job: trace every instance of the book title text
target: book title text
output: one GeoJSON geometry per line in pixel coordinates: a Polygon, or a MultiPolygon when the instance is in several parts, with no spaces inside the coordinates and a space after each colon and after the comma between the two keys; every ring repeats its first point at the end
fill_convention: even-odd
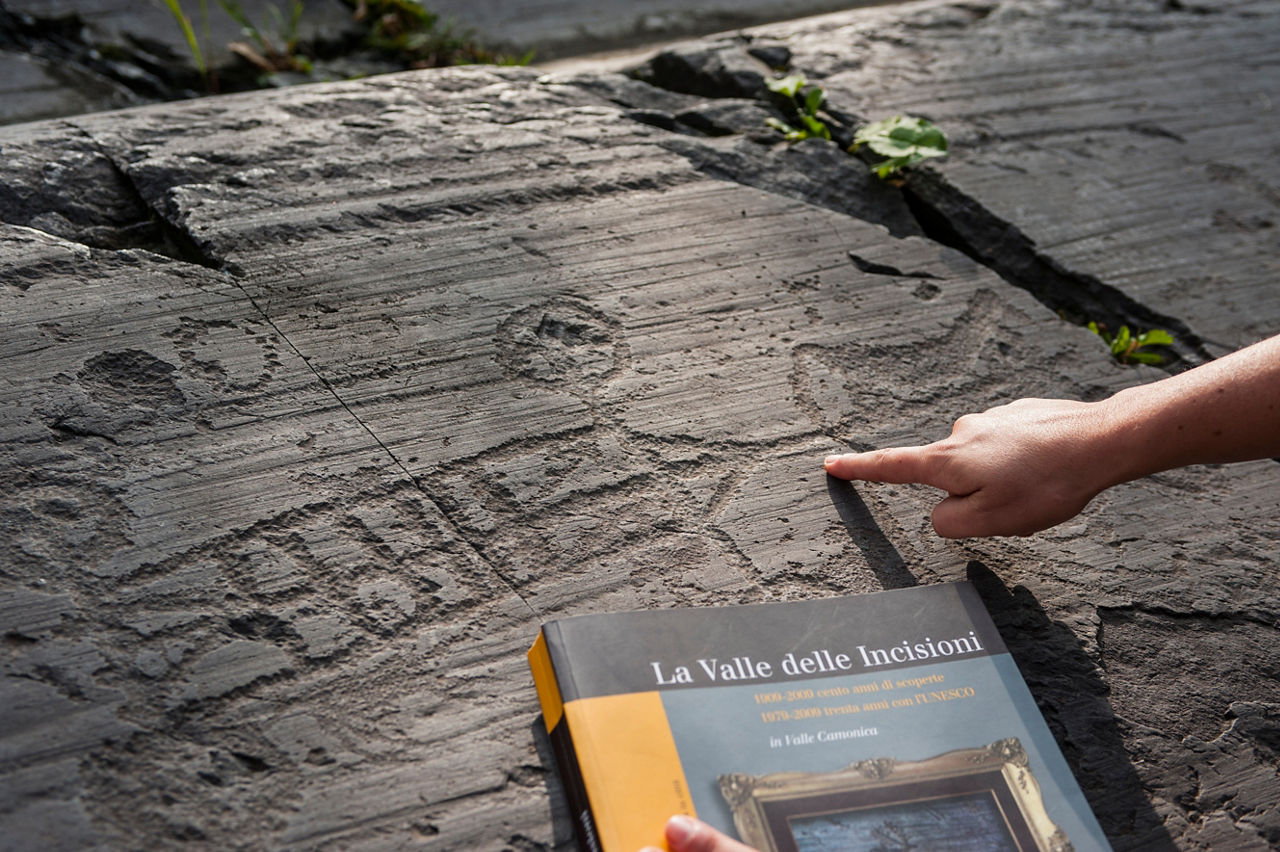
{"type": "Polygon", "coordinates": [[[657,685],[664,686],[702,682],[713,683],[768,680],[780,674],[787,677],[822,676],[857,670],[863,670],[985,652],[973,630],[967,636],[935,641],[929,636],[917,641],[904,640],[899,644],[881,648],[857,645],[854,654],[834,652],[826,648],[800,652],[790,651],[776,661],[758,660],[746,655],[699,658],[691,665],[666,666],[660,661],[651,661],[650,666],[657,685]]]}

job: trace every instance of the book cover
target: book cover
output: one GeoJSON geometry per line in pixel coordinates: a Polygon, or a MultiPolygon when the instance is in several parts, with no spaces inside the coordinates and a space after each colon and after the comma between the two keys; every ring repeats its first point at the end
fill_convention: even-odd
{"type": "Polygon", "coordinates": [[[528,657],[582,849],[633,852],[646,845],[663,847],[663,825],[672,814],[693,815],[765,852],[819,852],[823,850],[995,850],[1061,852],[1110,848],[1004,644],[970,583],[952,583],[840,598],[743,606],[632,612],[573,617],[545,624],[528,657]]]}

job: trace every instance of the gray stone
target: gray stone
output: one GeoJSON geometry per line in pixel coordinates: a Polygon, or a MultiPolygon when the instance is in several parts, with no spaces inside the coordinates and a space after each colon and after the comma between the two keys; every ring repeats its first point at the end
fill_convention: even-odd
{"type": "Polygon", "coordinates": [[[86,701],[68,698],[56,687],[27,677],[14,677],[6,673],[0,680],[0,695],[4,700],[0,710],[3,734],[0,738],[0,765],[11,771],[23,767],[57,762],[69,756],[78,756],[107,743],[126,741],[137,728],[118,719],[115,712],[123,697],[119,693],[101,695],[95,700],[86,701]]]}
{"type": "Polygon", "coordinates": [[[1085,304],[1061,306],[1116,325],[1126,319],[1146,327],[1168,325],[1202,354],[1222,355],[1274,331],[1275,232],[1280,174],[1268,136],[1276,121],[1269,75],[1239,57],[1274,55],[1280,47],[1276,30],[1261,23],[1270,13],[1261,2],[1218,3],[1211,14],[1180,4],[1147,3],[1089,8],[1060,2],[1054,19],[1007,4],[978,7],[923,6],[917,11],[873,13],[860,21],[806,22],[769,28],[768,34],[794,42],[793,66],[821,79],[831,98],[853,112],[924,114],[951,130],[954,155],[936,167],[958,199],[928,183],[920,191],[959,232],[958,238],[1031,288],[1061,287],[1055,272],[1077,276],[1077,289],[1094,292],[1085,304]],[[1018,238],[1047,262],[1012,264],[998,256],[1018,238]],[[965,198],[979,198],[986,209],[1016,230],[1006,231],[974,215],[965,198]],[[1133,316],[1108,315],[1121,302],[1133,316]]]}
{"type": "Polygon", "coordinates": [[[94,831],[83,804],[75,797],[78,791],[77,759],[70,759],[39,764],[35,767],[8,771],[0,788],[0,817],[3,821],[5,833],[0,845],[7,852],[19,852],[45,850],[75,850],[89,848],[101,841],[101,834],[94,831]]]}
{"type": "Polygon", "coordinates": [[[975,581],[1107,832],[1119,849],[1262,846],[1274,841],[1275,547],[1280,531],[1274,462],[1172,472],[1106,493],[1073,523],[1025,540],[942,542],[928,528],[931,488],[828,483],[818,467],[827,451],[933,439],[960,414],[1028,395],[1094,398],[1163,373],[1116,364],[1095,336],[1069,319],[1096,307],[1134,324],[1156,314],[1180,322],[1186,361],[1217,353],[1215,327],[1256,336],[1280,321],[1255,272],[1193,298],[1164,298],[1123,262],[1156,251],[1167,265],[1265,267],[1264,188],[1276,182],[1258,146],[1277,135],[1273,111],[1247,112],[1232,92],[1274,87],[1276,66],[1258,62],[1196,76],[1192,32],[1208,45],[1269,44],[1275,10],[1241,3],[1216,13],[1047,1],[995,7],[930,2],[787,25],[666,51],[715,85],[689,94],[664,76],[545,76],[531,69],[457,69],[214,99],[0,130],[0,311],[0,471],[0,623],[5,624],[0,820],[51,846],[162,846],[521,848],[565,845],[571,837],[523,655],[542,620],[583,612],[800,598],[968,577],[975,581]],[[777,109],[756,84],[784,60],[828,88],[827,118],[844,135],[864,116],[926,107],[955,137],[951,161],[911,172],[900,190],[825,141],[788,146],[761,125],[777,109]],[[1031,132],[1049,114],[1081,136],[1091,115],[1110,123],[1119,94],[1153,104],[1186,145],[1156,131],[1109,134],[1090,167],[1055,176],[1072,143],[1031,132]],[[1149,171],[1122,201],[1138,226],[1117,231],[1117,252],[1080,249],[1095,207],[1058,203],[1087,174],[1119,182],[1141,162],[1149,171]],[[1210,174],[1204,101],[1250,130],[1240,163],[1176,192],[1179,176],[1210,174]],[[1255,235],[1219,246],[1168,224],[1217,210],[1255,235]],[[1018,78],[968,76],[969,64],[1018,78]]]}
{"type": "Polygon", "coordinates": [[[20,588],[0,590],[0,632],[12,637],[36,638],[40,634],[60,625],[63,617],[75,613],[75,608],[69,595],[51,595],[20,588]]]}
{"type": "Polygon", "coordinates": [[[98,76],[87,70],[65,68],[25,53],[0,49],[0,120],[0,124],[38,120],[128,106],[137,102],[138,98],[118,83],[98,76]]]}
{"type": "Polygon", "coordinates": [[[187,666],[187,679],[191,684],[183,693],[183,699],[203,699],[222,695],[253,683],[259,679],[287,673],[292,665],[283,650],[268,643],[243,640],[235,640],[198,657],[187,666]]]}

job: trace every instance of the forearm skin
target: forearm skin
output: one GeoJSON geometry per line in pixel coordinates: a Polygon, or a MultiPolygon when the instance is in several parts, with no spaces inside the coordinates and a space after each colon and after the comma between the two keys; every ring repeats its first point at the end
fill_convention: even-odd
{"type": "Polygon", "coordinates": [[[1099,403],[1099,415],[1107,425],[1100,442],[1102,454],[1115,465],[1105,482],[1107,486],[1185,465],[1234,462],[1280,456],[1280,337],[1274,337],[1189,371],[1157,382],[1124,390],[1099,403]]]}

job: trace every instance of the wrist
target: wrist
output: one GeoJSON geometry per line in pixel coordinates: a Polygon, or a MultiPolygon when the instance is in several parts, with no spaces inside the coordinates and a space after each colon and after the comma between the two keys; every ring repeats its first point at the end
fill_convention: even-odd
{"type": "Polygon", "coordinates": [[[1095,457],[1102,469],[1103,489],[1156,473],[1171,466],[1164,461],[1166,442],[1161,439],[1158,418],[1158,407],[1150,403],[1150,384],[1122,390],[1108,398],[1092,404],[1098,407],[1096,452],[1095,457]]]}

